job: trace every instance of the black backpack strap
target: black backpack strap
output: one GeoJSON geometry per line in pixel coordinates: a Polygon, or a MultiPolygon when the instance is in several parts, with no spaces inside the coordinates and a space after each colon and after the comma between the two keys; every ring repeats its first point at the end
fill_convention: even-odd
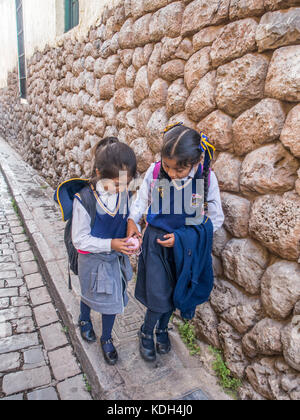
{"type": "Polygon", "coordinates": [[[85,209],[89,215],[91,219],[91,227],[93,227],[95,221],[96,215],[96,200],[95,196],[96,192],[92,186],[85,186],[79,193],[81,201],[82,204],[85,209]]]}
{"type": "Polygon", "coordinates": [[[71,277],[70,266],[70,262],[68,262],[68,286],[69,290],[72,290],[72,282],[71,277]]]}
{"type": "MultiPolygon", "coordinates": [[[[76,194],[80,200],[81,203],[88,213],[91,219],[91,229],[93,226],[95,221],[96,215],[96,200],[93,191],[90,186],[86,186],[77,193],[76,194]]],[[[77,252],[74,247],[69,251],[68,272],[68,282],[69,290],[72,290],[71,267],[74,274],[78,275],[78,256],[77,252]]],[[[68,222],[65,231],[65,243],[68,250],[72,246],[68,242],[72,241],[70,232],[71,232],[72,217],[68,222]]]]}

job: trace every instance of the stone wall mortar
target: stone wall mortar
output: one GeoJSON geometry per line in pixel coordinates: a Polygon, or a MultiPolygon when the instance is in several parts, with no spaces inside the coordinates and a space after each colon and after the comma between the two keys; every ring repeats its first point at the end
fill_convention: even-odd
{"type": "Polygon", "coordinates": [[[132,146],[138,157],[141,175],[158,156],[164,127],[171,121],[182,121],[187,125],[205,132],[218,149],[213,166],[219,181],[225,214],[225,225],[215,234],[214,253],[215,286],[209,303],[199,307],[194,322],[199,338],[223,349],[229,369],[244,382],[239,394],[242,399],[300,399],[300,391],[299,330],[300,281],[299,250],[300,226],[300,111],[300,0],[192,0],[173,1],[167,0],[124,0],[115,9],[106,8],[97,26],[91,27],[84,40],[76,38],[76,31],[65,35],[56,48],[47,46],[43,51],[37,51],[27,62],[28,104],[21,104],[18,95],[17,69],[8,75],[7,88],[0,90],[0,134],[36,169],[54,186],[66,179],[75,176],[89,176],[91,169],[92,147],[104,136],[113,135],[132,146]]]}

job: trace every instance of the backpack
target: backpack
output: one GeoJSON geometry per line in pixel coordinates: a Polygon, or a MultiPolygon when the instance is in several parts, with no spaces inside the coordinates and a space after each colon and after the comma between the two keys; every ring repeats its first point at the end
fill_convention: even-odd
{"type": "Polygon", "coordinates": [[[73,178],[75,179],[68,180],[59,185],[54,194],[54,201],[59,204],[62,215],[63,221],[67,222],[64,232],[64,241],[68,256],[69,289],[72,290],[70,270],[76,275],[78,275],[78,253],[72,242],[72,221],[73,201],[76,194],[80,194],[80,199],[81,203],[91,218],[91,228],[94,224],[96,215],[96,208],[95,191],[87,179],[73,178]]]}

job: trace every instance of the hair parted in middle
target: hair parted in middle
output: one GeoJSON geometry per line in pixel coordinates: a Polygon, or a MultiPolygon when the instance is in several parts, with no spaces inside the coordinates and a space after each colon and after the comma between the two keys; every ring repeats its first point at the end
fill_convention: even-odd
{"type": "Polygon", "coordinates": [[[195,130],[185,126],[180,123],[178,123],[173,126],[167,128],[164,134],[163,140],[163,144],[161,154],[162,158],[164,157],[176,160],[178,167],[184,167],[193,166],[200,162],[202,151],[200,147],[201,137],[199,133],[195,130]]]}

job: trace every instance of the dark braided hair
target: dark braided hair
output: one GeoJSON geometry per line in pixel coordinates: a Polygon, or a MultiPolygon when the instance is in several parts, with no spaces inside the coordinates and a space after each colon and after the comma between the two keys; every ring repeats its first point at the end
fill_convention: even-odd
{"type": "MultiPolygon", "coordinates": [[[[161,155],[162,158],[167,158],[176,160],[177,165],[184,168],[189,166],[191,167],[201,162],[202,150],[200,147],[201,141],[201,135],[195,130],[180,124],[181,125],[176,125],[165,132],[163,140],[163,145],[161,155]]],[[[204,189],[204,210],[206,214],[208,210],[208,203],[207,201],[209,185],[209,178],[210,160],[208,165],[204,165],[203,169],[204,189]]],[[[162,165],[161,168],[159,178],[169,178],[162,165]]]]}

